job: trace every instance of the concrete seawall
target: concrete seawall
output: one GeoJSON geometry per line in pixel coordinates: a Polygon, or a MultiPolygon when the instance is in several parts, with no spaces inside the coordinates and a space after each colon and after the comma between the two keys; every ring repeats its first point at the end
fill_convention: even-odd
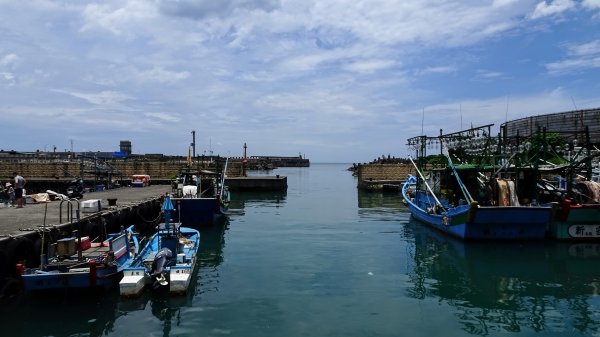
{"type": "Polygon", "coordinates": [[[388,186],[395,186],[399,187],[402,182],[404,182],[409,174],[416,174],[414,167],[410,164],[363,164],[358,166],[356,172],[358,179],[358,188],[362,190],[383,190],[388,186]]]}

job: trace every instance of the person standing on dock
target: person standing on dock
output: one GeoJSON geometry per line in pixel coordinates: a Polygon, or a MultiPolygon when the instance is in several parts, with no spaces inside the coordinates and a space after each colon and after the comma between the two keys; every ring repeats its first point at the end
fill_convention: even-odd
{"type": "Polygon", "coordinates": [[[13,172],[15,187],[14,185],[15,191],[15,200],[17,205],[16,208],[23,208],[25,199],[24,200],[23,190],[25,186],[26,182],[26,180],[16,172],[13,172]]]}

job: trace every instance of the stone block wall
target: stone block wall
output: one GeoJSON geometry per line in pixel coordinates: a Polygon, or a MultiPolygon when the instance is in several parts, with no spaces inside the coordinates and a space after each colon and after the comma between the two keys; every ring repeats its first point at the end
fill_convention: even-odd
{"type": "MultiPolygon", "coordinates": [[[[27,179],[37,179],[64,178],[79,177],[81,174],[81,163],[76,161],[64,162],[42,162],[25,161],[21,162],[0,162],[0,181],[5,181],[12,178],[12,172],[17,172],[27,179]]],[[[126,160],[114,160],[108,162],[118,174],[115,178],[121,178],[127,179],[134,174],[147,174],[156,179],[172,179],[176,177],[182,168],[186,165],[185,162],[170,161],[126,160]]],[[[241,175],[241,164],[231,163],[228,166],[227,175],[232,177],[241,175]]],[[[89,173],[84,173],[84,179],[89,178],[93,179],[93,174],[88,171],[93,171],[93,167],[84,167],[84,171],[89,173]]]]}
{"type": "Polygon", "coordinates": [[[372,182],[372,181],[384,183],[389,182],[398,183],[406,180],[408,174],[416,174],[414,168],[411,164],[365,164],[359,166],[357,171],[358,183],[359,187],[363,186],[363,182],[372,182]]]}
{"type": "Polygon", "coordinates": [[[21,175],[27,179],[31,177],[40,178],[66,178],[71,177],[70,173],[74,173],[77,177],[80,167],[79,163],[70,162],[40,163],[24,162],[0,162],[0,179],[4,181],[4,180],[12,178],[12,173],[16,171],[21,175]]]}

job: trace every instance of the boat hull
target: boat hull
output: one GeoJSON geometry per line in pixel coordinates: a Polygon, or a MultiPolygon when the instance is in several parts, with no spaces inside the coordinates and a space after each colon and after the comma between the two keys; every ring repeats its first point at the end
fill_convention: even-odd
{"type": "Polygon", "coordinates": [[[407,205],[413,217],[423,223],[447,234],[463,240],[541,240],[545,238],[547,230],[552,218],[553,211],[552,207],[496,206],[480,206],[475,203],[453,207],[448,206],[446,201],[441,202],[445,207],[443,212],[426,206],[426,202],[431,204],[432,199],[420,192],[413,192],[411,196],[409,192],[410,185],[415,186],[416,180],[410,179],[404,184],[402,192],[407,205]]]}
{"type": "Polygon", "coordinates": [[[174,295],[182,295],[186,293],[189,287],[192,278],[192,274],[195,266],[195,257],[193,257],[193,261],[185,265],[177,265],[170,268],[169,275],[169,292],[174,295]]]}
{"type": "Polygon", "coordinates": [[[221,204],[217,198],[172,198],[172,200],[175,205],[175,209],[173,213],[173,221],[178,222],[187,227],[195,228],[214,225],[222,215],[221,204]]]}
{"type": "Polygon", "coordinates": [[[117,285],[123,275],[122,270],[130,265],[134,254],[129,250],[137,251],[138,246],[137,235],[129,227],[126,232],[109,234],[109,239],[103,243],[91,246],[85,249],[80,248],[81,257],[77,254],[59,260],[45,261],[45,265],[41,268],[22,268],[21,277],[24,291],[37,291],[62,289],[108,288],[117,285]],[[112,255],[112,259],[107,258],[112,255]]]}
{"type": "Polygon", "coordinates": [[[120,294],[125,297],[136,297],[140,295],[146,286],[150,281],[150,277],[146,272],[146,268],[130,268],[123,271],[123,277],[119,283],[120,294]]]}
{"type": "Polygon", "coordinates": [[[562,204],[560,211],[556,215],[555,219],[551,222],[549,230],[549,236],[554,239],[568,241],[600,241],[600,204],[571,205],[567,202],[562,204]]]}
{"type": "Polygon", "coordinates": [[[101,267],[91,272],[89,267],[83,268],[75,268],[67,272],[55,271],[57,272],[49,271],[32,270],[22,275],[23,285],[24,290],[29,291],[35,291],[59,289],[70,288],[76,289],[95,288],[107,288],[113,286],[118,283],[122,275],[116,267],[101,267]]]}

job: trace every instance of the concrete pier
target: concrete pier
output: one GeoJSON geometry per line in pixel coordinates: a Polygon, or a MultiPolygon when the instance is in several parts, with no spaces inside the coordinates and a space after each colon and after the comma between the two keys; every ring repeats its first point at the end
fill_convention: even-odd
{"type": "MultiPolygon", "coordinates": [[[[44,216],[46,226],[50,227],[55,226],[68,225],[74,222],[77,222],[76,211],[79,207],[77,201],[71,202],[73,212],[73,216],[69,216],[69,203],[57,200],[47,203],[27,204],[24,208],[20,209],[14,207],[6,208],[0,208],[0,243],[3,237],[21,235],[27,232],[36,230],[44,224],[44,216]]],[[[98,192],[85,193],[83,198],[79,200],[79,205],[85,201],[97,199],[101,200],[101,211],[97,212],[85,213],[80,210],[80,221],[86,221],[100,217],[119,213],[135,211],[133,208],[142,207],[147,203],[159,199],[162,194],[170,192],[171,188],[169,185],[154,185],[141,188],[126,187],[98,192]],[[116,199],[116,206],[109,205],[108,199],[116,199]]]]}
{"type": "Polygon", "coordinates": [[[287,183],[287,177],[285,176],[275,175],[277,176],[259,176],[237,177],[227,177],[225,185],[232,191],[286,191],[288,186],[287,183]]]}
{"type": "MultiPolygon", "coordinates": [[[[16,266],[17,262],[31,268],[39,265],[43,247],[48,243],[67,236],[71,236],[76,229],[82,236],[88,236],[96,242],[105,238],[107,233],[113,233],[119,231],[121,227],[136,224],[136,230],[142,233],[150,233],[153,229],[160,216],[161,196],[171,190],[170,185],[154,185],[141,188],[126,187],[98,192],[85,193],[83,198],[79,200],[63,201],[57,200],[46,203],[28,204],[23,208],[6,207],[0,208],[0,297],[6,296],[19,291],[20,287],[16,266]],[[84,201],[99,200],[102,209],[83,207],[88,205],[84,201]]],[[[99,204],[91,202],[94,206],[99,204]]]]}

